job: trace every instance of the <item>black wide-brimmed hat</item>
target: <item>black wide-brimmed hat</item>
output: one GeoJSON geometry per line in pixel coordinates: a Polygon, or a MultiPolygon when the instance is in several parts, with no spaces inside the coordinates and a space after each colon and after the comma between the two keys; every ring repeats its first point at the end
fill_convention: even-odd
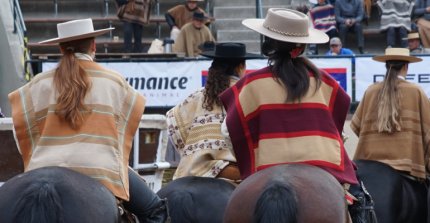
{"type": "Polygon", "coordinates": [[[244,44],[240,43],[227,42],[225,43],[217,43],[215,46],[214,50],[206,51],[199,53],[203,56],[211,58],[217,58],[236,59],[252,59],[261,58],[261,56],[256,54],[248,53],[246,51],[246,47],[244,44]]]}
{"type": "Polygon", "coordinates": [[[194,20],[203,21],[209,18],[202,12],[197,11],[193,13],[193,18],[194,20]]]}

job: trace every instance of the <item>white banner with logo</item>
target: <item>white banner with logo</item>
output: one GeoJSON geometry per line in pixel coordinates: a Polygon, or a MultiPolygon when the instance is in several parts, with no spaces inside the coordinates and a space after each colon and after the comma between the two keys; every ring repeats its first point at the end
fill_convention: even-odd
{"type": "MultiPolygon", "coordinates": [[[[147,98],[147,106],[156,106],[167,107],[174,106],[180,102],[193,92],[202,87],[202,80],[204,73],[206,73],[211,64],[211,60],[194,60],[196,61],[166,62],[100,62],[101,65],[108,68],[119,72],[125,77],[129,84],[147,98]]],[[[345,89],[349,95],[352,95],[351,74],[352,63],[350,58],[321,58],[312,60],[317,67],[324,69],[332,75],[341,85],[345,89]]],[[[267,66],[267,59],[260,59],[256,60],[247,60],[247,70],[256,70],[267,66]]],[[[57,63],[49,62],[42,63],[42,70],[46,71],[55,67],[57,63]]]]}
{"type": "MultiPolygon", "coordinates": [[[[360,101],[362,98],[366,89],[372,84],[376,82],[381,82],[384,78],[386,72],[385,63],[375,61],[370,57],[357,57],[355,60],[355,81],[356,85],[355,92],[356,101],[360,101]]],[[[429,67],[430,61],[430,57],[426,56],[422,56],[423,62],[413,63],[409,64],[408,73],[406,79],[408,81],[420,85],[424,90],[429,97],[430,95],[430,71],[429,67]]]]}

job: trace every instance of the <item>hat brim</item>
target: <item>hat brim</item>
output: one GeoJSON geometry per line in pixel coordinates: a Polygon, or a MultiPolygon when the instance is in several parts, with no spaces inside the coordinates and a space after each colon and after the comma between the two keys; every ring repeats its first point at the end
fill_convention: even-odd
{"type": "Polygon", "coordinates": [[[271,31],[267,29],[263,26],[264,20],[265,19],[246,19],[242,21],[243,25],[263,35],[279,41],[296,43],[313,44],[327,43],[329,41],[329,37],[328,36],[325,32],[311,28],[308,29],[308,36],[302,36],[298,37],[294,36],[288,36],[284,35],[271,31]]]}
{"type": "Polygon", "coordinates": [[[422,59],[417,57],[411,56],[393,55],[381,55],[379,56],[374,56],[372,59],[379,62],[384,62],[392,60],[405,61],[409,62],[410,63],[421,62],[422,60],[422,59]]]}
{"type": "Polygon", "coordinates": [[[199,54],[201,55],[210,58],[216,58],[233,59],[255,59],[262,58],[262,56],[257,54],[250,53],[246,53],[244,56],[238,57],[234,57],[228,56],[230,57],[219,56],[215,55],[215,51],[205,51],[199,54]]]}
{"type": "Polygon", "coordinates": [[[104,34],[116,28],[112,27],[109,27],[111,28],[102,29],[80,35],[73,36],[61,38],[56,38],[50,39],[43,41],[39,42],[39,44],[53,44],[58,43],[67,42],[75,40],[82,39],[99,36],[104,34]]]}

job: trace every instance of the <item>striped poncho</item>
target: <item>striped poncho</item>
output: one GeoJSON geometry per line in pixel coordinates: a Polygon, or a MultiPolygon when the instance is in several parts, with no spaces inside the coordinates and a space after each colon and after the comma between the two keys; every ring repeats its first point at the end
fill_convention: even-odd
{"type": "Polygon", "coordinates": [[[309,11],[309,15],[313,24],[314,28],[320,30],[324,32],[327,32],[331,30],[336,29],[336,24],[334,7],[330,4],[326,4],[324,5],[317,5],[314,7],[309,11]]]}
{"type": "Polygon", "coordinates": [[[222,93],[221,99],[227,111],[226,123],[241,174],[243,179],[255,172],[274,165],[290,163],[305,163],[318,166],[328,171],[342,183],[357,183],[352,163],[345,150],[341,137],[343,126],[350,103],[350,99],[336,81],[323,71],[322,86],[315,92],[316,81],[311,74],[309,92],[303,97],[300,103],[286,103],[286,91],[282,84],[276,80],[268,67],[246,76],[235,85],[222,93]]]}
{"type": "Polygon", "coordinates": [[[382,0],[376,2],[382,13],[380,25],[381,30],[385,30],[391,27],[399,28],[397,27],[403,27],[409,31],[411,30],[411,15],[414,4],[413,1],[407,0],[382,0]]]}
{"type": "Polygon", "coordinates": [[[83,125],[77,130],[73,129],[55,114],[57,92],[53,86],[54,70],[39,74],[28,84],[9,94],[9,99],[12,106],[12,115],[18,146],[23,159],[25,171],[47,166],[59,166],[66,167],[96,179],[107,187],[115,196],[129,201],[128,163],[132,140],[144,110],[145,99],[134,90],[120,74],[103,68],[94,62],[80,60],[80,65],[90,77],[91,87],[85,98],[84,102],[89,110],[85,115],[83,125]]]}
{"type": "Polygon", "coordinates": [[[377,127],[377,107],[379,99],[379,92],[383,85],[379,83],[370,86],[367,90],[356,111],[351,122],[351,128],[359,138],[355,154],[354,159],[358,159],[373,160],[385,163],[398,170],[406,172],[413,176],[424,179],[428,176],[429,165],[430,133],[430,103],[424,91],[419,86],[401,79],[397,89],[402,96],[399,112],[401,128],[401,131],[390,134],[385,132],[379,133],[377,127]]]}

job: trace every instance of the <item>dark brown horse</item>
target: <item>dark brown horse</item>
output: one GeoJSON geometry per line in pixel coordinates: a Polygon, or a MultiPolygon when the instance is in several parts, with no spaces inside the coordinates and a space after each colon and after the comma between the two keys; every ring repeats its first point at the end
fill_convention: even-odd
{"type": "Polygon", "coordinates": [[[35,223],[53,222],[60,223],[115,223],[119,222],[119,212],[115,197],[110,191],[97,181],[91,178],[66,168],[56,167],[46,167],[22,173],[12,178],[0,187],[0,223],[26,223],[30,222],[35,223]]]}
{"type": "Polygon", "coordinates": [[[375,213],[379,223],[423,223],[427,222],[427,208],[428,204],[427,195],[427,185],[423,182],[417,181],[403,174],[389,166],[380,162],[368,160],[359,160],[354,161],[357,165],[358,169],[357,173],[360,178],[373,198],[375,206],[375,213]]]}
{"type": "Polygon", "coordinates": [[[270,223],[277,222],[288,223],[292,222],[301,223],[342,223],[346,222],[347,216],[346,202],[344,196],[344,190],[336,179],[327,172],[317,167],[303,164],[291,164],[289,165],[280,165],[268,168],[258,172],[245,179],[236,189],[233,193],[229,202],[224,217],[224,223],[270,223]]]}
{"type": "Polygon", "coordinates": [[[234,185],[224,180],[220,179],[204,177],[189,176],[177,179],[164,186],[157,194],[162,198],[167,198],[168,202],[169,211],[172,223],[218,223],[222,222],[225,209],[228,201],[235,187],[234,185]]]}

